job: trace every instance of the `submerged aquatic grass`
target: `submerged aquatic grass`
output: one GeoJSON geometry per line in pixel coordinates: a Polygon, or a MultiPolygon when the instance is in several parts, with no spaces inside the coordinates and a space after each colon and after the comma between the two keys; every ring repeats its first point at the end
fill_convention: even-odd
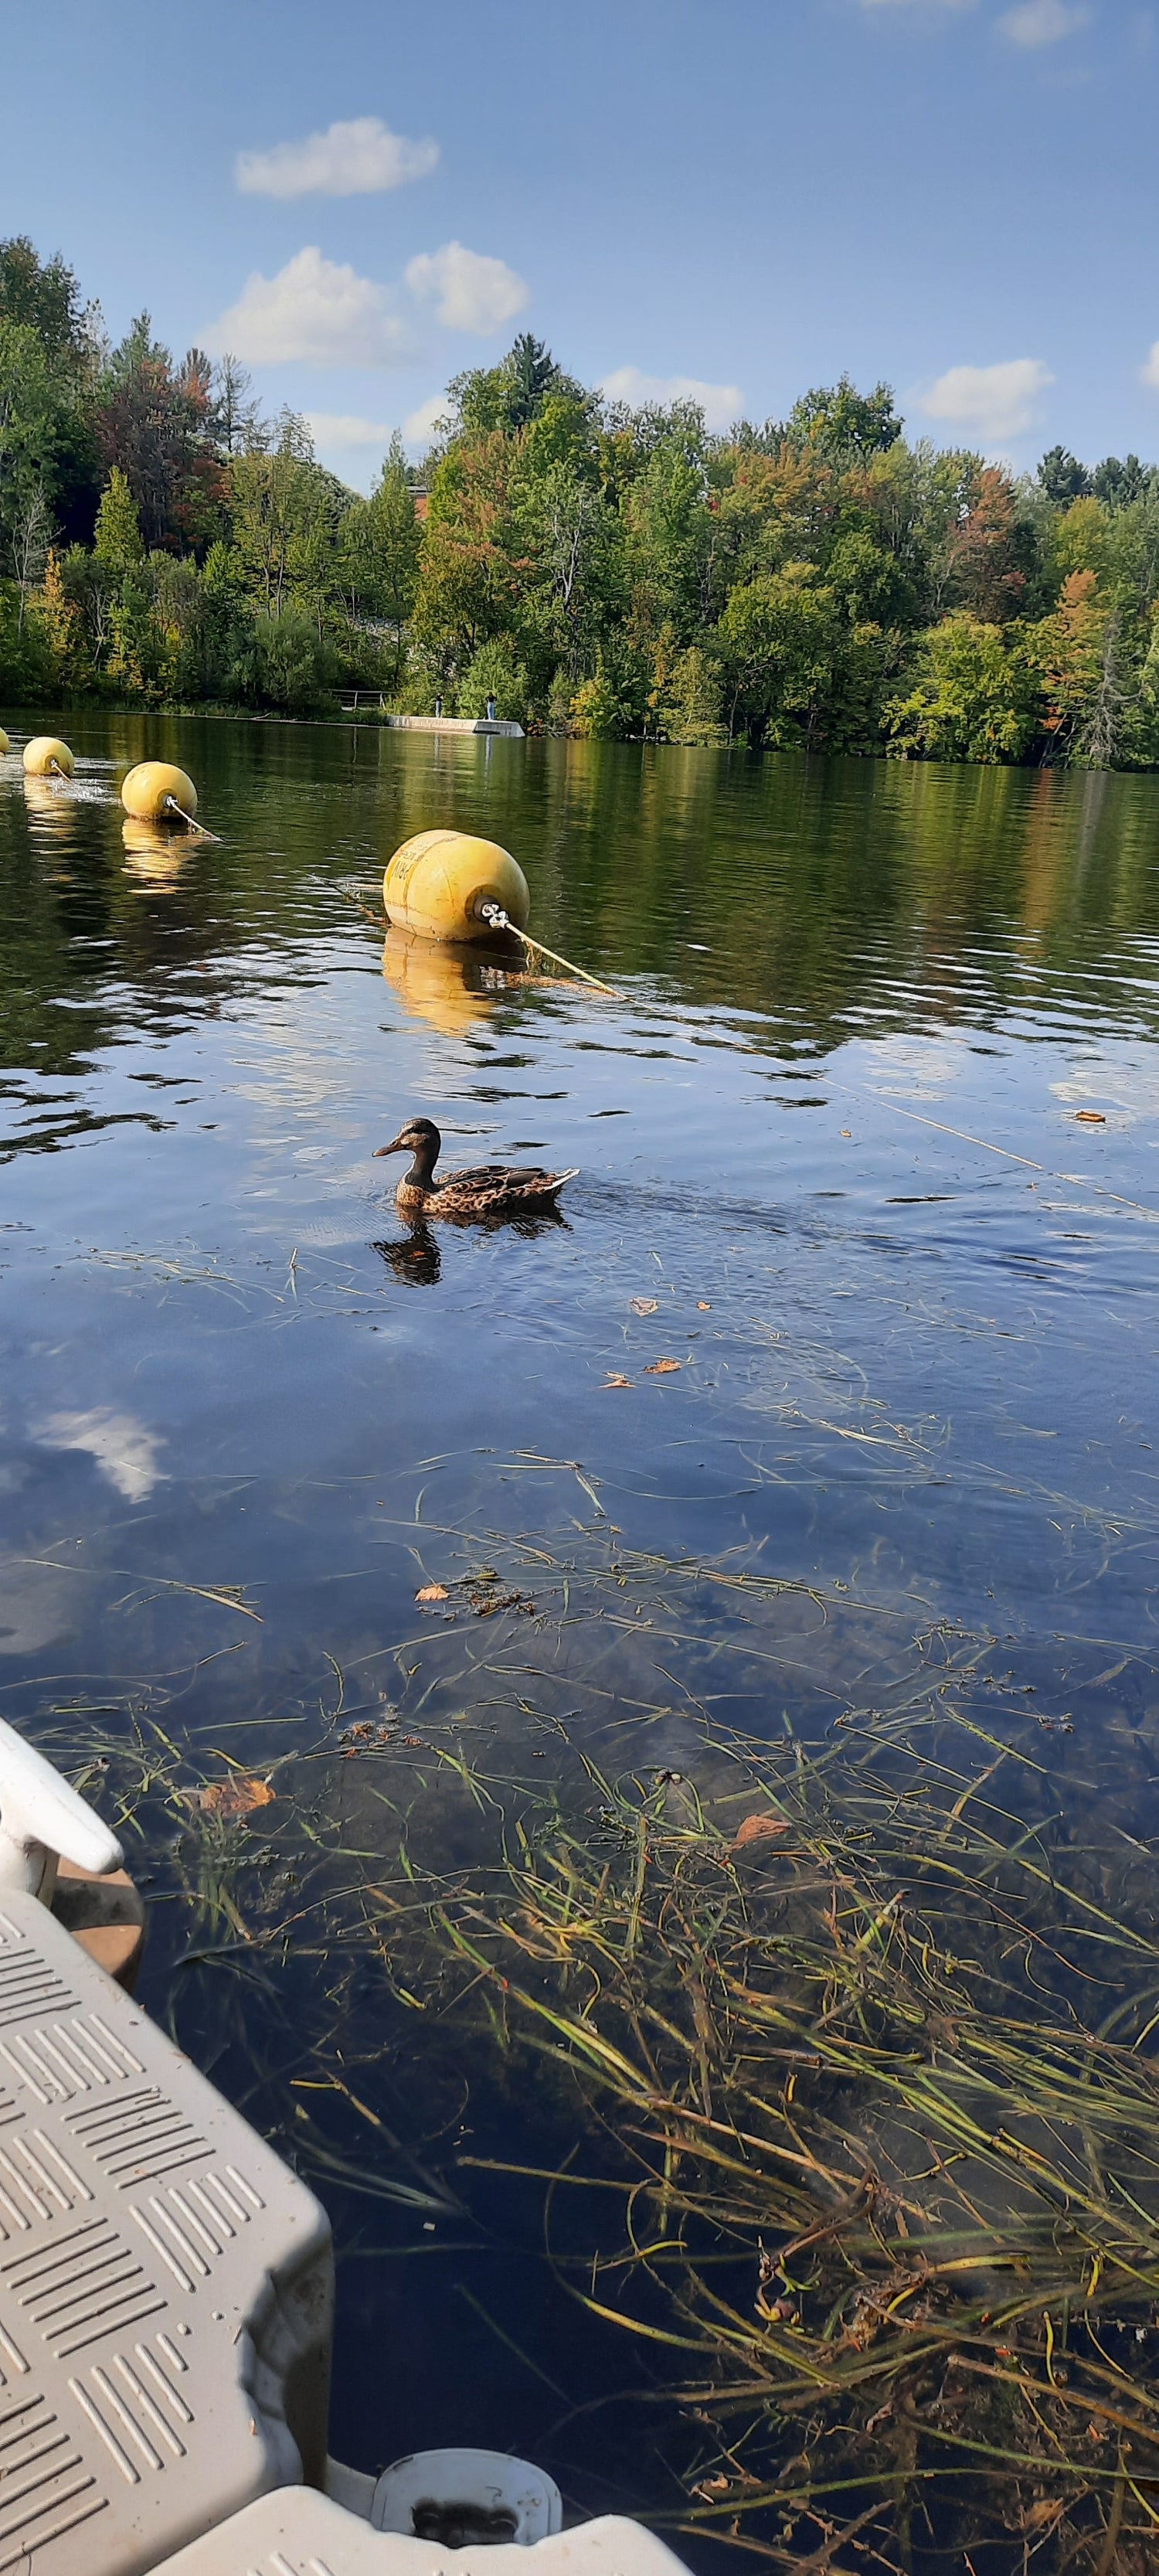
{"type": "Polygon", "coordinates": [[[285,2084],[294,2104],[285,2142],[313,2180],[471,2231],[473,2194],[499,2169],[541,2217],[556,2279],[608,2337],[607,2405],[634,2406],[681,2494],[663,2517],[702,2564],[722,2542],[791,2566],[970,2569],[1143,2570],[1159,2543],[1159,1949],[1150,1920],[1149,1854],[1082,1847],[1041,1802],[1004,1803],[1003,1782],[1039,1783],[1013,1755],[945,1716],[837,1738],[826,1752],[758,1745],[706,1721],[688,1769],[603,1769],[557,1724],[551,1785],[445,1742],[433,1756],[388,1713],[331,1727],[293,1764],[294,1801],[250,1799],[190,1793],[188,1760],[151,1717],[110,1758],[124,1817],[169,1817],[174,1885],[198,1926],[174,1965],[228,1968],[231,2004],[251,2035],[285,1958],[316,1960],[316,2005],[285,2084]],[[479,2156],[449,2120],[435,2140],[385,2113],[377,2080],[402,2030],[429,2078],[423,2121],[451,2065],[474,2102],[499,2091],[521,2101],[520,2154],[479,2156]],[[616,2376],[618,2343],[643,2367],[616,2376]]]}
{"type": "MultiPolygon", "coordinates": [[[[1032,2541],[1041,2565],[1142,2565],[1159,2529],[1159,2394],[1148,2366],[1159,2301],[1159,1953],[1147,1928],[1119,1919],[995,1803],[986,1774],[962,1783],[931,1767],[908,1796],[884,1771],[717,1744],[706,1746],[711,1796],[680,1779],[590,1780],[598,1802],[581,1827],[552,1805],[501,1804],[503,1856],[488,1881],[432,1895],[429,1930],[463,1971],[464,2011],[486,2004],[496,2045],[543,2056],[584,2095],[601,2143],[589,2275],[572,2292],[612,2325],[661,2349],[696,2441],[684,2524],[776,2555],[826,2545],[826,2565],[861,2563],[834,2553],[841,2530],[888,2565],[959,2564],[1003,2535],[1032,2541]]],[[[593,2180],[582,2157],[549,2181],[547,2205],[593,2180]]]]}

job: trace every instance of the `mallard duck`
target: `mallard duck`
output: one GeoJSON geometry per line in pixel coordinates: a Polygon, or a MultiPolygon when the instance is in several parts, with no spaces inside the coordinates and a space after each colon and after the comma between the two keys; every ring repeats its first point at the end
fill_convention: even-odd
{"type": "Polygon", "coordinates": [[[565,1183],[576,1176],[578,1167],[555,1174],[539,1167],[514,1167],[492,1164],[453,1171],[443,1180],[434,1179],[434,1168],[441,1149],[441,1132],[431,1120],[421,1117],[408,1122],[391,1143],[377,1150],[376,1158],[408,1150],[414,1159],[397,1186],[396,1203],[401,1213],[409,1217],[490,1218],[545,1208],[553,1203],[565,1183]]]}

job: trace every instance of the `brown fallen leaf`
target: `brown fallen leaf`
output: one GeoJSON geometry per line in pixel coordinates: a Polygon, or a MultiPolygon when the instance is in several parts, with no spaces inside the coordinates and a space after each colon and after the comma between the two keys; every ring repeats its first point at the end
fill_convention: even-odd
{"type": "Polygon", "coordinates": [[[762,1840],[778,1837],[790,1830],[787,1821],[762,1813],[753,1813],[744,1819],[737,1830],[731,1847],[735,1850],[762,1840]]]}
{"type": "Polygon", "coordinates": [[[697,1305],[698,1311],[711,1311],[710,1301],[698,1300],[697,1305]]]}
{"type": "Polygon", "coordinates": [[[842,1129],[840,1133],[842,1137],[847,1139],[851,1137],[851,1131],[842,1129]]]}
{"type": "Polygon", "coordinates": [[[670,1373],[680,1370],[683,1364],[679,1360],[669,1357],[665,1357],[650,1365],[645,1369],[645,1374],[663,1374],[670,1373]]]}
{"type": "Polygon", "coordinates": [[[621,1388],[630,1388],[633,1384],[629,1377],[622,1373],[609,1373],[604,1381],[606,1389],[621,1388]]]}
{"type": "Polygon", "coordinates": [[[242,1774],[232,1774],[222,1780],[215,1781],[192,1793],[192,1801],[204,1813],[224,1822],[235,1821],[274,1801],[275,1793],[266,1780],[242,1774]]]}
{"type": "Polygon", "coordinates": [[[415,1597],[417,1602],[424,1603],[445,1601],[449,1597],[447,1588],[437,1583],[432,1583],[421,1588],[417,1591],[415,1597]]]}
{"type": "Polygon", "coordinates": [[[635,1297],[629,1300],[630,1310],[640,1316],[646,1316],[658,1311],[658,1300],[639,1297],[635,1297]]]}
{"type": "Polygon", "coordinates": [[[1106,1123],[1105,1114],[1085,1109],[1079,1109],[1075,1114],[1076,1121],[1083,1123],[1106,1123]]]}

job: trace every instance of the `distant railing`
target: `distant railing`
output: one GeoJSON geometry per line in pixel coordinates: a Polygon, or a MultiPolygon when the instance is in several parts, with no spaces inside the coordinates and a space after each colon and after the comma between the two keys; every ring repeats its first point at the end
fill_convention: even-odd
{"type": "Polygon", "coordinates": [[[357,714],[361,706],[382,713],[386,711],[386,699],[384,691],[369,689],[342,690],[339,694],[339,704],[344,713],[357,714]]]}

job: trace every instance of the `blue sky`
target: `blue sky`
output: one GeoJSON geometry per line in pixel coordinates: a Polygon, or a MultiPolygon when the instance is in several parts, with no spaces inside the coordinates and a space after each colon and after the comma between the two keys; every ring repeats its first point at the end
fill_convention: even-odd
{"type": "Polygon", "coordinates": [[[518,328],[533,328],[576,374],[632,395],[702,386],[711,425],[783,412],[802,389],[848,369],[858,382],[892,381],[913,433],[977,446],[1027,467],[1057,439],[1092,461],[1107,451],[1159,458],[1159,11],[1106,0],[587,0],[583,10],[551,0],[405,0],[196,0],[0,0],[6,99],[0,226],[65,253],[117,337],[142,305],[177,351],[193,340],[243,356],[268,409],[289,401],[314,419],[319,454],[366,489],[394,424],[419,441],[426,409],[453,372],[497,357],[518,328]]]}

